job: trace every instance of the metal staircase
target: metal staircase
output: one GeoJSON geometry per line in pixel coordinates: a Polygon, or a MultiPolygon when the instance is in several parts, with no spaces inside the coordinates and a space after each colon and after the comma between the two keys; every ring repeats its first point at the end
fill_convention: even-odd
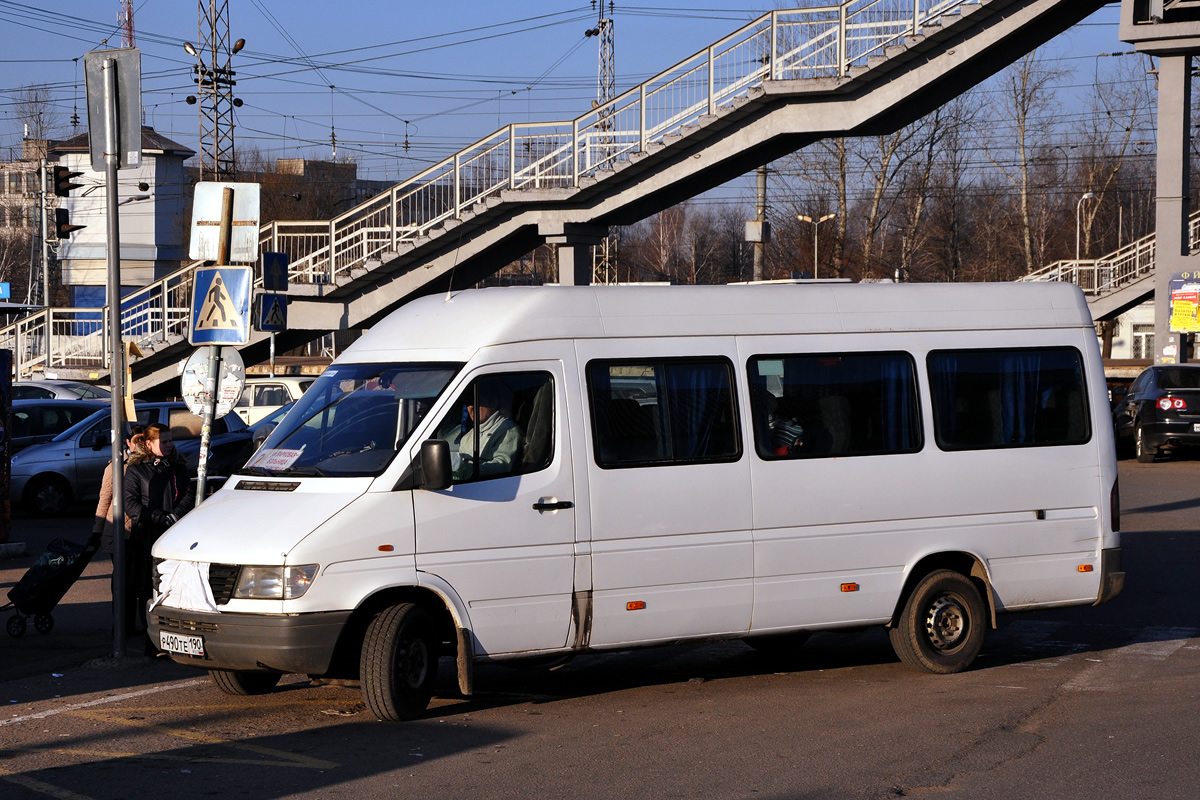
{"type": "MultiPolygon", "coordinates": [[[[1110,320],[1152,297],[1154,292],[1155,242],[1156,234],[1151,233],[1100,258],[1085,260],[1060,260],[1019,279],[1023,281],[1057,281],[1077,283],[1087,296],[1094,320],[1110,320]]],[[[1191,214],[1189,218],[1189,244],[1194,251],[1200,244],[1200,211],[1191,214]]]]}
{"type": "MultiPolygon", "coordinates": [[[[365,327],[415,296],[470,285],[546,241],[577,246],[593,241],[612,225],[630,224],[825,137],[887,133],[920,117],[1102,7],[1103,0],[850,0],[841,4],[770,12],[639,86],[571,121],[511,124],[384,193],[328,221],[279,221],[261,227],[262,250],[286,253],[290,259],[289,331],[281,335],[280,347],[293,347],[331,330],[365,327]]],[[[106,309],[49,309],[0,330],[0,346],[13,348],[19,377],[37,370],[86,376],[107,374],[106,309]]],[[[175,378],[177,362],[184,358],[194,263],[122,300],[122,331],[148,354],[133,365],[135,391],[175,378]]],[[[247,364],[265,359],[264,334],[247,345],[247,364]]]]}

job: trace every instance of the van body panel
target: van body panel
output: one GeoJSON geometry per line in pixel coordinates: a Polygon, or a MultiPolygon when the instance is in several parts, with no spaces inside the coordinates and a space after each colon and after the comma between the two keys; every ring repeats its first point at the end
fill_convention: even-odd
{"type": "Polygon", "coordinates": [[[559,347],[563,360],[486,363],[477,369],[463,370],[425,421],[434,426],[445,409],[453,408],[474,381],[515,373],[550,374],[554,393],[553,453],[549,465],[539,471],[456,484],[443,491],[417,491],[412,494],[415,515],[417,567],[451,585],[469,609],[477,654],[482,658],[491,654],[533,651],[565,647],[570,626],[575,567],[576,514],[567,399],[568,383],[575,381],[573,352],[559,347]],[[537,510],[534,505],[546,501],[571,503],[572,507],[548,511],[537,510]]]}
{"type": "Polygon", "coordinates": [[[1087,305],[1077,287],[1065,285],[815,285],[712,287],[550,287],[474,290],[416,300],[380,322],[340,356],[333,367],[376,362],[453,364],[457,371],[385,468],[372,479],[303,477],[290,494],[236,490],[240,476],[160,540],[155,556],[196,559],[193,542],[215,563],[245,564],[274,552],[271,564],[321,564],[321,572],[303,597],[285,602],[230,601],[241,625],[255,615],[346,613],[379,592],[420,586],[438,594],[459,630],[462,659],[500,659],[530,654],[892,623],[910,588],[933,570],[951,568],[987,582],[996,611],[1083,604],[1112,599],[1123,584],[1119,534],[1111,529],[1110,496],[1117,474],[1099,347],[1087,305]],[[425,440],[466,440],[488,383],[510,382],[511,405],[525,409],[522,449],[544,425],[543,387],[553,385],[552,454],[507,473],[485,473],[474,463],[445,490],[413,489],[414,461],[425,440]],[[805,450],[799,418],[781,418],[785,403],[818,411],[828,439],[805,450]],[[1009,390],[1010,381],[1051,371],[1055,391],[1009,390]],[[1034,436],[1009,424],[1013,407],[1055,432],[1034,436]],[[711,400],[724,392],[716,362],[732,367],[732,406],[711,400]],[[902,436],[875,440],[872,428],[903,427],[902,436]],[[989,368],[981,351],[1017,354],[989,368]],[[708,447],[717,417],[725,421],[719,446],[708,447]],[[657,437],[658,450],[637,448],[647,436],[657,437]],[[697,376],[690,384],[672,377],[676,370],[697,376]],[[209,535],[218,515],[227,530],[209,535]]]}
{"type": "Polygon", "coordinates": [[[237,489],[238,484],[270,483],[256,478],[237,477],[165,532],[155,544],[155,557],[194,561],[262,565],[278,565],[286,563],[309,563],[288,558],[289,553],[303,540],[344,509],[366,490],[370,480],[358,478],[288,481],[298,486],[292,492],[237,489]],[[222,560],[234,556],[234,561],[222,560]]]}
{"type": "MultiPolygon", "coordinates": [[[[594,449],[594,418],[586,418],[588,447],[584,451],[590,496],[590,514],[593,609],[591,644],[597,646],[697,634],[706,625],[720,635],[749,630],[753,579],[752,496],[750,490],[750,466],[743,441],[736,461],[608,468],[599,467],[594,449]],[[636,612],[626,611],[626,603],[640,600],[651,589],[655,600],[636,612]]],[[[661,360],[719,359],[737,364],[733,337],[679,337],[670,339],[618,339],[577,342],[582,392],[588,402],[587,367],[592,362],[615,365],[661,360]]],[[[641,317],[642,309],[629,309],[630,321],[641,317]]]]}

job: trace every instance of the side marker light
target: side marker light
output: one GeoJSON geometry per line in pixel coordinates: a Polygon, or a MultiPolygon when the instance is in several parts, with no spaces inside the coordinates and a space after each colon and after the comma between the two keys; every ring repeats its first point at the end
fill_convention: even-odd
{"type": "Polygon", "coordinates": [[[631,601],[627,603],[626,608],[627,611],[631,611],[644,610],[646,607],[646,603],[643,601],[631,601]]]}

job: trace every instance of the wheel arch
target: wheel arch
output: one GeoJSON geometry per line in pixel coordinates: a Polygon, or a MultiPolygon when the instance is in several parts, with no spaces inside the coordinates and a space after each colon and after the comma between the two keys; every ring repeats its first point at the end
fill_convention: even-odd
{"type": "Polygon", "coordinates": [[[994,630],[997,626],[996,617],[997,609],[992,582],[985,562],[981,557],[966,551],[943,551],[924,555],[916,560],[908,569],[902,589],[886,627],[890,628],[895,626],[909,597],[919,582],[927,575],[939,569],[948,569],[959,573],[967,577],[976,585],[988,609],[990,624],[994,630]]]}
{"type": "Polygon", "coordinates": [[[405,603],[413,603],[426,611],[433,623],[435,634],[439,643],[439,654],[456,657],[461,689],[464,684],[463,675],[467,675],[466,688],[470,688],[471,665],[474,657],[469,628],[466,623],[465,610],[456,594],[447,587],[428,585],[422,576],[422,584],[385,587],[377,590],[362,600],[348,619],[339,638],[330,672],[332,677],[358,677],[359,656],[362,650],[367,628],[373,619],[386,608],[405,603]]]}
{"type": "Polygon", "coordinates": [[[26,482],[21,495],[21,503],[28,510],[32,512],[32,499],[34,491],[43,483],[55,483],[63,490],[65,500],[64,505],[68,508],[73,505],[76,499],[75,489],[67,478],[58,472],[48,470],[34,475],[26,482]]]}

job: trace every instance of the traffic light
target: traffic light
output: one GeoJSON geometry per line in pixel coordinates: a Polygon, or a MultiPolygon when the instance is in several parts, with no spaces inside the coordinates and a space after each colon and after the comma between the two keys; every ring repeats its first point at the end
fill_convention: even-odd
{"type": "Polygon", "coordinates": [[[58,239],[69,239],[72,232],[87,227],[82,225],[74,225],[70,224],[70,213],[68,209],[58,207],[55,211],[55,234],[58,239]]]}
{"type": "Polygon", "coordinates": [[[80,188],[82,184],[72,182],[73,179],[83,174],[82,172],[75,172],[64,166],[54,166],[53,173],[54,194],[59,197],[68,197],[72,189],[80,188]]]}

